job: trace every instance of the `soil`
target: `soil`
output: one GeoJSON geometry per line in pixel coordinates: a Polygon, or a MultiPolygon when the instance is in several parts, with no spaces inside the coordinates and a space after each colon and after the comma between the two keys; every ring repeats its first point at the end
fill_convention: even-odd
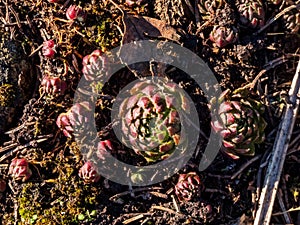
{"type": "MultiPolygon", "coordinates": [[[[98,1],[62,0],[20,0],[0,1],[0,67],[0,220],[3,225],[12,224],[200,224],[253,224],[269,160],[284,111],[289,102],[288,93],[299,61],[300,25],[300,2],[296,0],[271,1],[247,0],[204,1],[174,0],[133,0],[129,1],[109,0],[98,1]],[[255,155],[233,159],[221,150],[209,166],[201,172],[198,167],[208,142],[211,130],[211,121],[208,101],[204,91],[189,75],[177,68],[157,62],[146,62],[127,66],[113,75],[108,82],[97,87],[99,92],[94,115],[98,138],[112,141],[111,155],[127,164],[143,166],[151,164],[140,155],[120,142],[113,131],[114,122],[111,118],[111,109],[120,91],[131,82],[149,76],[164,77],[176,83],[189,94],[197,111],[201,129],[193,157],[177,173],[161,182],[143,187],[119,184],[103,177],[99,181],[88,183],[78,175],[86,160],[86,154],[82,152],[73,136],[66,137],[56,122],[59,115],[68,111],[73,105],[74,95],[80,81],[83,77],[83,58],[98,49],[105,53],[117,47],[138,40],[153,40],[179,45],[188,49],[198,56],[207,64],[223,90],[247,90],[252,97],[263,104],[265,109],[262,116],[266,122],[264,141],[256,145],[255,155]],[[204,187],[188,201],[181,201],[174,191],[180,174],[196,172],[204,187]],[[32,174],[28,180],[16,180],[8,170],[13,158],[26,158],[32,174]],[[68,86],[62,95],[48,92],[42,81],[47,76],[60,78],[68,86]],[[246,2],[264,10],[263,15],[253,9],[257,23],[245,22],[239,8],[246,2]],[[83,12],[72,21],[65,14],[71,5],[78,5],[83,12]],[[47,58],[43,48],[47,40],[54,40],[54,55],[47,58]],[[211,35],[221,27],[222,41],[211,35]]],[[[300,158],[300,116],[295,114],[295,121],[273,209],[271,224],[300,224],[300,178],[299,174],[300,158]]],[[[215,87],[206,87],[210,90],[215,87]]],[[[109,168],[112,174],[114,169],[109,168]]]]}

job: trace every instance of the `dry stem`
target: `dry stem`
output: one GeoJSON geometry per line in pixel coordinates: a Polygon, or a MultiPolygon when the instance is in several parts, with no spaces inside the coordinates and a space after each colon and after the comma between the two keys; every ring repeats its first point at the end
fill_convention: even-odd
{"type": "Polygon", "coordinates": [[[300,69],[300,61],[299,59],[297,68],[292,83],[289,93],[289,101],[286,108],[283,118],[280,125],[274,145],[272,154],[271,159],[269,163],[265,180],[261,195],[259,201],[259,206],[254,223],[254,225],[267,225],[270,223],[271,215],[280,179],[280,177],[285,159],[291,135],[295,121],[299,105],[299,100],[300,90],[300,77],[299,73],[300,69]]]}

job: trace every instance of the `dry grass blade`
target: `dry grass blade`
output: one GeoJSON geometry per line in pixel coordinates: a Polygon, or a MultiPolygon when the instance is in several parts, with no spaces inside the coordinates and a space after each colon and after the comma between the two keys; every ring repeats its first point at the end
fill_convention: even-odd
{"type": "Polygon", "coordinates": [[[257,155],[257,156],[253,158],[244,164],[236,173],[231,176],[232,181],[234,179],[240,174],[250,165],[256,161],[261,157],[261,155],[257,155]]]}
{"type": "Polygon", "coordinates": [[[143,191],[161,190],[163,188],[159,187],[148,187],[144,188],[140,188],[134,189],[131,191],[127,191],[120,193],[117,194],[109,198],[111,199],[108,200],[114,201],[120,197],[123,196],[130,194],[133,192],[133,193],[143,191]]]}
{"type": "Polygon", "coordinates": [[[292,83],[289,93],[289,101],[286,108],[283,118],[280,125],[274,145],[272,155],[268,167],[266,176],[261,194],[259,201],[259,206],[254,223],[256,225],[265,225],[269,224],[276,194],[278,187],[282,170],[286,155],[291,135],[295,121],[297,112],[299,107],[299,98],[297,98],[300,94],[300,77],[299,73],[300,69],[300,61],[299,59],[298,64],[292,83]]]}
{"type": "Polygon", "coordinates": [[[272,216],[278,216],[283,214],[287,212],[300,211],[300,206],[296,208],[292,208],[284,212],[273,213],[272,216]]]}
{"type": "Polygon", "coordinates": [[[180,212],[180,208],[174,196],[175,195],[171,195],[172,201],[177,213],[179,213],[180,212]]]}
{"type": "Polygon", "coordinates": [[[31,141],[28,143],[24,145],[20,145],[15,148],[16,149],[11,150],[5,154],[1,156],[0,161],[1,162],[7,158],[11,156],[17,152],[21,150],[29,147],[36,144],[36,143],[40,143],[46,141],[53,136],[51,133],[50,135],[46,135],[39,137],[39,139],[31,141]]]}
{"type": "Polygon", "coordinates": [[[176,214],[177,215],[184,216],[184,215],[173,210],[165,207],[159,206],[152,206],[151,209],[155,209],[165,211],[171,214],[176,214]]]}
{"type": "Polygon", "coordinates": [[[282,198],[282,193],[280,189],[277,193],[277,196],[279,204],[281,209],[284,213],[283,212],[283,217],[285,221],[286,224],[291,224],[292,222],[291,223],[291,218],[288,212],[286,212],[286,208],[282,198]]]}
{"type": "Polygon", "coordinates": [[[135,216],[122,222],[124,224],[129,224],[138,220],[142,219],[144,216],[145,215],[141,214],[136,216],[135,216]]]}
{"type": "Polygon", "coordinates": [[[165,199],[169,198],[168,197],[167,195],[159,192],[151,191],[152,192],[148,192],[151,194],[158,197],[165,199]]]}

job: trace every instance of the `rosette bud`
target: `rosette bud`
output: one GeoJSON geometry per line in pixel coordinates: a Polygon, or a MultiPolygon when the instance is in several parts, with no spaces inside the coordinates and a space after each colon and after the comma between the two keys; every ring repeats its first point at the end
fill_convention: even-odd
{"type": "Polygon", "coordinates": [[[43,43],[42,53],[45,57],[49,58],[53,58],[56,52],[54,49],[55,48],[55,44],[53,40],[49,40],[44,42],[43,43]]]}
{"type": "Polygon", "coordinates": [[[18,180],[26,181],[27,180],[31,177],[32,173],[32,172],[29,167],[29,165],[26,159],[25,158],[17,159],[19,158],[14,158],[11,163],[9,167],[9,171],[8,174],[12,176],[13,179],[18,180]]]}
{"type": "Polygon", "coordinates": [[[218,25],[214,26],[212,31],[211,31],[209,39],[213,42],[220,48],[224,47],[229,44],[233,43],[237,40],[238,34],[237,30],[235,27],[231,26],[216,26],[218,25]]]}
{"type": "Polygon", "coordinates": [[[199,197],[204,188],[204,186],[201,181],[199,176],[194,172],[190,172],[186,174],[180,174],[179,177],[177,184],[175,186],[175,193],[180,201],[189,201],[193,199],[195,197],[199,197]]]}
{"type": "Polygon", "coordinates": [[[103,52],[100,50],[96,50],[91,53],[91,54],[84,57],[82,62],[83,66],[82,73],[83,71],[84,76],[87,81],[92,81],[106,74],[107,64],[107,59],[104,55],[103,57],[103,52]]]}
{"type": "Polygon", "coordinates": [[[56,123],[58,127],[62,130],[65,136],[71,138],[74,133],[74,129],[79,130],[79,129],[84,130],[85,130],[86,126],[91,122],[92,116],[92,109],[90,103],[85,101],[86,102],[77,103],[72,106],[66,113],[61,113],[58,117],[56,123]]]}
{"type": "Polygon", "coordinates": [[[244,25],[248,26],[251,28],[261,28],[265,23],[265,12],[261,1],[259,0],[239,0],[238,6],[237,7],[239,15],[240,22],[244,25]]]}
{"type": "Polygon", "coordinates": [[[43,46],[42,51],[43,55],[47,58],[53,58],[55,54],[55,52],[52,48],[44,47],[43,46]]]}
{"type": "Polygon", "coordinates": [[[100,176],[97,171],[95,165],[90,161],[88,161],[80,168],[79,173],[79,177],[81,177],[84,181],[86,183],[95,183],[99,181],[100,177],[100,176]]]}
{"type": "Polygon", "coordinates": [[[59,95],[63,95],[66,89],[67,89],[67,85],[66,82],[57,77],[53,77],[45,76],[42,81],[41,84],[42,89],[44,92],[45,93],[50,95],[54,95],[58,94],[59,95]]]}
{"type": "Polygon", "coordinates": [[[109,140],[103,140],[105,141],[101,141],[98,143],[97,150],[97,155],[99,159],[105,159],[105,155],[109,153],[108,151],[113,151],[113,147],[111,141],[109,140]]]}
{"type": "Polygon", "coordinates": [[[82,9],[80,6],[75,5],[71,5],[67,10],[66,12],[66,16],[68,20],[74,20],[76,19],[81,22],[85,21],[86,15],[86,14],[82,9]]]}

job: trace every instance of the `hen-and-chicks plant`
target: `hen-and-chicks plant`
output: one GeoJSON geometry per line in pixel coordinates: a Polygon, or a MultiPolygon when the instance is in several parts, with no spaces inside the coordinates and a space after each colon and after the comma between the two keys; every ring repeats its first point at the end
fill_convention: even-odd
{"type": "Polygon", "coordinates": [[[244,91],[236,91],[232,93],[228,90],[223,92],[221,96],[212,100],[211,105],[214,109],[212,121],[212,127],[214,131],[220,134],[223,139],[223,148],[224,152],[234,159],[238,159],[241,156],[253,156],[255,153],[255,145],[262,143],[265,137],[264,131],[266,126],[266,123],[262,116],[264,109],[262,103],[247,96],[244,91]]]}

